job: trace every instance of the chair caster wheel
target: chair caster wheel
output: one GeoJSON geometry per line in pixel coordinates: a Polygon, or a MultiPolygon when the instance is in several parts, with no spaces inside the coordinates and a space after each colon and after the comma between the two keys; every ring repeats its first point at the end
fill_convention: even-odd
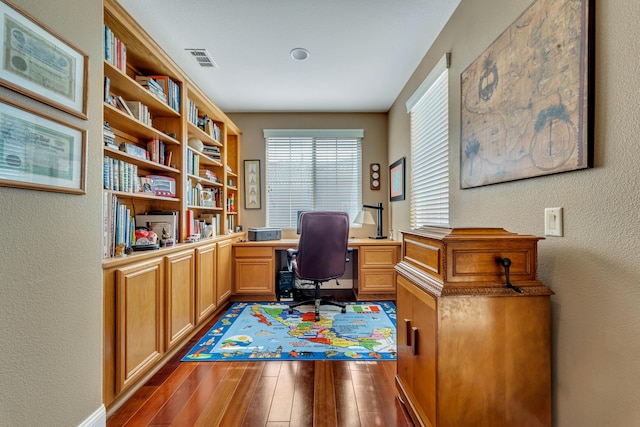
{"type": "Polygon", "coordinates": [[[341,310],[342,313],[346,313],[346,307],[342,307],[341,310]]]}

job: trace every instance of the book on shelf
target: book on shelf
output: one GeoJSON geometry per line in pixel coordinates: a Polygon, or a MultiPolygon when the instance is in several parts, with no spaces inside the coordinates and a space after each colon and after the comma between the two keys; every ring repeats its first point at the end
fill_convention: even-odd
{"type": "Polygon", "coordinates": [[[105,76],[104,79],[104,88],[103,86],[104,94],[104,102],[110,103],[110,87],[111,81],[109,77],[105,76]]]}
{"type": "Polygon", "coordinates": [[[143,104],[139,101],[124,101],[129,110],[132,114],[132,116],[141,122],[151,127],[151,117],[147,106],[143,104]]]}
{"type": "Polygon", "coordinates": [[[106,25],[104,25],[104,59],[126,74],[126,65],[127,49],[125,44],[118,39],[110,28],[106,25]]]}
{"type": "Polygon", "coordinates": [[[139,191],[137,175],[139,166],[119,160],[111,158],[105,155],[103,158],[103,188],[107,190],[134,193],[139,191]]]}
{"type": "Polygon", "coordinates": [[[132,246],[135,241],[135,224],[132,215],[132,211],[113,194],[104,193],[103,198],[103,213],[104,217],[103,224],[103,256],[106,257],[120,256],[125,254],[125,249],[132,246]]]}
{"type": "Polygon", "coordinates": [[[104,145],[114,149],[118,149],[118,146],[115,139],[115,135],[114,133],[107,122],[104,122],[103,129],[103,139],[104,145]]]}
{"type": "Polygon", "coordinates": [[[172,79],[168,76],[164,75],[152,75],[151,78],[156,81],[158,85],[162,87],[167,99],[166,101],[169,106],[176,111],[180,113],[180,89],[177,83],[172,79]]]}
{"type": "Polygon", "coordinates": [[[167,96],[163,88],[153,77],[139,75],[134,78],[139,84],[145,88],[164,103],[168,102],[167,101],[167,96]]]}

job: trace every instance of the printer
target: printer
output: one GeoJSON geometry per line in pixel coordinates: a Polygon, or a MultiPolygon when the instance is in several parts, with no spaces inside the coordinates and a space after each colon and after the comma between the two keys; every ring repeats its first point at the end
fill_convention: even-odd
{"type": "Polygon", "coordinates": [[[277,240],[281,239],[282,231],[280,228],[264,227],[257,228],[248,228],[248,241],[260,241],[277,240]]]}

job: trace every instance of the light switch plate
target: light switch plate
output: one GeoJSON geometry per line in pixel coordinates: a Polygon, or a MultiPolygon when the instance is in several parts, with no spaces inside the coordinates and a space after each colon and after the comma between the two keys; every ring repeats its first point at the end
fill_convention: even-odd
{"type": "Polygon", "coordinates": [[[545,208],[545,214],[544,218],[545,222],[545,235],[552,236],[563,237],[563,208],[559,207],[555,208],[545,208]]]}

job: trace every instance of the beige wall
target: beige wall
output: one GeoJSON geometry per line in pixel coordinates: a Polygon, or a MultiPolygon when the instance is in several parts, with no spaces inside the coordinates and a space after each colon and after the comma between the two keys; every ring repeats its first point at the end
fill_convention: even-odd
{"type": "MultiPolygon", "coordinates": [[[[388,173],[385,173],[387,162],[387,115],[379,113],[236,113],[229,115],[232,120],[243,131],[241,160],[252,159],[261,159],[262,191],[262,210],[244,210],[242,214],[242,221],[245,228],[266,226],[266,198],[264,177],[265,149],[263,129],[364,129],[364,136],[362,146],[362,162],[363,204],[375,205],[379,202],[383,202],[383,230],[384,234],[388,233],[387,213],[388,209],[388,173]],[[381,190],[376,191],[369,190],[369,163],[380,163],[383,169],[381,190]]],[[[366,225],[361,228],[352,228],[352,235],[357,237],[377,234],[375,226],[366,225]]],[[[295,236],[295,230],[283,230],[283,234],[295,236]]],[[[371,213],[375,217],[375,210],[371,213]]]]}
{"type": "MultiPolygon", "coordinates": [[[[552,366],[554,426],[637,426],[640,418],[640,275],[640,175],[638,171],[640,123],[640,31],[637,22],[640,15],[640,4],[637,0],[597,1],[596,28],[595,169],[586,170],[466,190],[459,190],[460,73],[530,4],[530,0],[464,0],[401,93],[389,114],[389,159],[409,154],[409,121],[404,104],[445,51],[453,53],[450,80],[450,162],[451,226],[498,226],[514,232],[544,235],[543,211],[545,207],[564,207],[565,237],[548,237],[539,244],[539,278],[556,292],[552,299],[552,366]]],[[[409,201],[392,205],[392,229],[409,228],[409,201]]]]}
{"type": "Polygon", "coordinates": [[[80,424],[101,408],[102,325],[101,214],[101,152],[102,34],[102,3],[77,0],[13,0],[17,5],[77,46],[90,56],[88,87],[90,121],[81,120],[6,90],[0,90],[0,94],[32,109],[69,122],[88,130],[87,195],[74,195],[10,188],[0,188],[0,235],[3,239],[0,248],[0,426],[71,426],[80,424]]]}

